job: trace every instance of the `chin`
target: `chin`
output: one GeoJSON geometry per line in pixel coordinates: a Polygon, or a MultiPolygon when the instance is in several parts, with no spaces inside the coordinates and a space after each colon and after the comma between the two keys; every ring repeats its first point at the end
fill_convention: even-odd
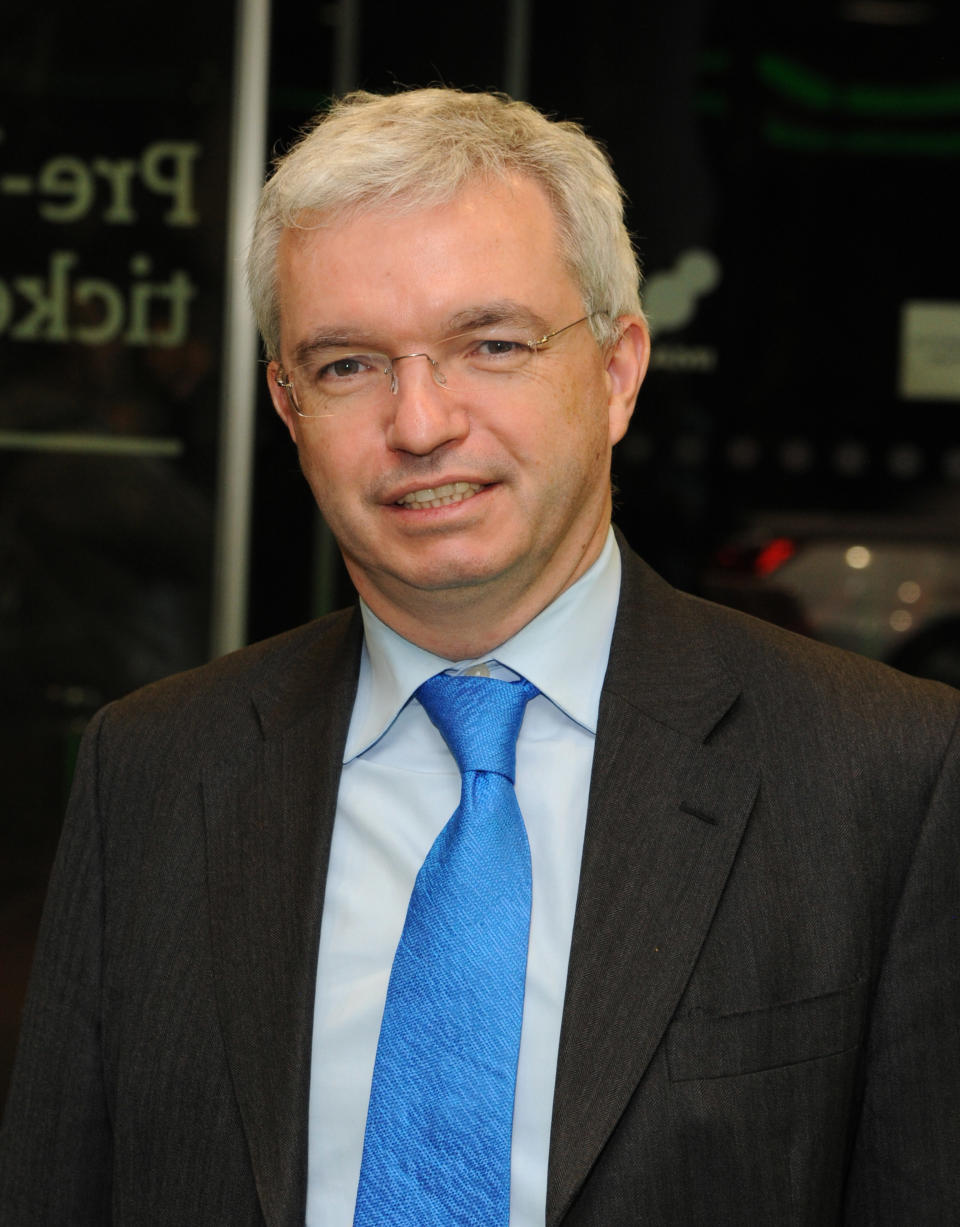
{"type": "Polygon", "coordinates": [[[438,592],[474,588],[496,579],[499,573],[495,567],[486,568],[475,566],[460,565],[454,566],[426,568],[411,575],[399,577],[411,587],[424,591],[438,592]]]}
{"type": "Polygon", "coordinates": [[[409,568],[389,567],[389,572],[397,579],[411,587],[424,591],[441,592],[445,590],[470,589],[498,580],[515,567],[517,561],[494,556],[488,552],[467,553],[459,551],[430,559],[425,558],[412,561],[409,568]]]}

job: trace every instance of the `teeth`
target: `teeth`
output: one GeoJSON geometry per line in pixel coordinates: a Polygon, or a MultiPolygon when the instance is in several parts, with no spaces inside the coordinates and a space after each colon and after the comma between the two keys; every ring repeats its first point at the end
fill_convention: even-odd
{"type": "Polygon", "coordinates": [[[483,488],[480,484],[459,481],[434,488],[426,488],[412,492],[399,500],[399,505],[420,508],[426,507],[437,508],[456,503],[472,496],[483,488]]]}

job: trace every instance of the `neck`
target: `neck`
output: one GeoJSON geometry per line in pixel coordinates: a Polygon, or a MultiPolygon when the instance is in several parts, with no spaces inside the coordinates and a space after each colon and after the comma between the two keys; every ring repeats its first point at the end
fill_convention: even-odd
{"type": "Polygon", "coordinates": [[[442,600],[432,600],[428,619],[418,607],[405,608],[396,603],[385,608],[374,593],[373,601],[361,593],[373,612],[399,635],[427,651],[451,661],[468,660],[484,657],[519,631],[551,602],[511,610],[507,615],[485,614],[472,589],[465,589],[453,596],[444,593],[442,600]]]}
{"type": "Polygon", "coordinates": [[[377,617],[403,638],[438,656],[454,661],[482,658],[517,633],[581,577],[598,558],[606,540],[607,527],[604,523],[602,531],[595,536],[574,563],[557,559],[542,573],[534,586],[512,592],[502,579],[495,585],[477,584],[428,591],[384,583],[374,584],[367,573],[355,572],[347,559],[346,564],[359,594],[377,617]]]}

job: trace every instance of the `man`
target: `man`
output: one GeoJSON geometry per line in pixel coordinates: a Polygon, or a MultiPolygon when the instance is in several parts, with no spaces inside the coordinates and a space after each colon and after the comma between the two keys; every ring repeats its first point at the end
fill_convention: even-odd
{"type": "MultiPolygon", "coordinates": [[[[97,716],[87,738],[44,925],[6,1128],[0,1197],[5,1224],[325,1224],[431,1222],[697,1225],[955,1224],[960,1214],[960,966],[957,955],[959,696],[673,592],[610,533],[610,451],[627,427],[648,349],[617,186],[600,152],[581,132],[502,98],[429,89],[389,98],[349,96],[283,160],[265,191],[251,258],[251,281],[268,352],[271,395],[360,596],[360,606],[135,694],[97,716]],[[518,804],[530,849],[532,895],[516,1076],[499,1058],[478,1075],[510,1087],[506,1172],[490,1180],[486,1155],[450,1113],[425,1160],[419,1123],[436,1109],[422,1084],[383,1087],[390,1059],[399,1081],[436,1041],[430,995],[448,972],[431,952],[412,991],[400,967],[435,846],[472,802],[470,775],[497,789],[502,814],[518,804]],[[430,678],[466,693],[524,694],[515,769],[462,768],[447,748],[474,719],[473,699],[442,735],[430,678]],[[409,1137],[384,1139],[381,1107],[400,1100],[409,1137]],[[496,1216],[470,1201],[473,1181],[502,1194],[496,1216]]],[[[498,928],[512,881],[488,867],[491,941],[463,989],[478,1010],[512,973],[483,974],[515,938],[498,928]]],[[[441,1020],[461,1048],[500,1034],[452,1008],[441,1020]]],[[[464,1116],[477,1107],[473,1084],[456,1086],[464,1116]]],[[[435,1063],[462,1075],[446,1048],[435,1063]]]]}

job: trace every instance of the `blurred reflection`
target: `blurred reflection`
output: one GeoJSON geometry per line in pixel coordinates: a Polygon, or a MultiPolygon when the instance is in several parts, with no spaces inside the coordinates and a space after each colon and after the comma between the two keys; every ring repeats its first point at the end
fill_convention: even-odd
{"type": "Polygon", "coordinates": [[[718,550],[705,576],[702,589],[707,596],[824,641],[878,658],[909,672],[960,686],[960,536],[959,495],[951,494],[935,508],[901,517],[797,512],[755,516],[747,528],[718,550]]]}

